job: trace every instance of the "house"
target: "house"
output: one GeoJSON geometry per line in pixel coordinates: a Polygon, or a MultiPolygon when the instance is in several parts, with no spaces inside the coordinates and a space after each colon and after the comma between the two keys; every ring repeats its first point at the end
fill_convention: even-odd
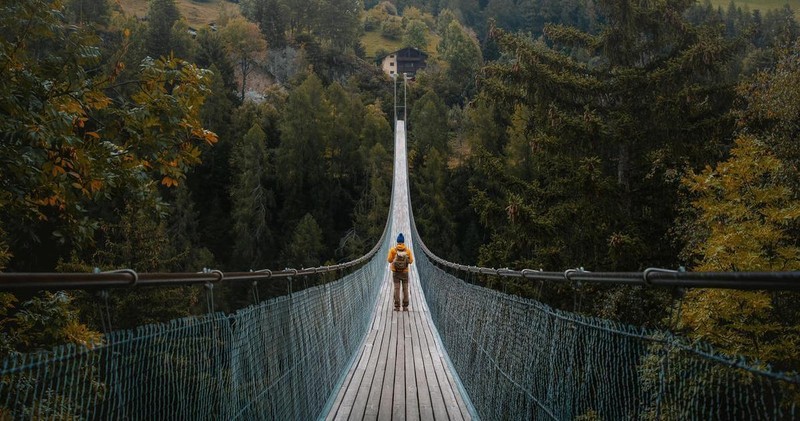
{"type": "Polygon", "coordinates": [[[397,74],[406,74],[411,77],[415,75],[417,71],[426,67],[427,54],[415,48],[407,47],[377,58],[377,61],[385,73],[391,76],[397,74]]]}

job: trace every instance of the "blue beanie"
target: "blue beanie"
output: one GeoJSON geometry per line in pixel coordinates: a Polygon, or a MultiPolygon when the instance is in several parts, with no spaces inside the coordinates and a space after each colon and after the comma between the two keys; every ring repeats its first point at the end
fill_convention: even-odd
{"type": "Polygon", "coordinates": [[[402,233],[399,233],[398,237],[397,238],[397,243],[404,243],[404,237],[402,233]]]}

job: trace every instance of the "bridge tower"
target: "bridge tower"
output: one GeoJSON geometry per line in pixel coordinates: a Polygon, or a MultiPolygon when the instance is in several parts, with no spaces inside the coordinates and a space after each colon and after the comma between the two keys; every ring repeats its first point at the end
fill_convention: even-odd
{"type": "Polygon", "coordinates": [[[395,126],[398,119],[406,122],[407,116],[407,86],[409,78],[406,73],[398,74],[396,73],[391,76],[393,81],[394,95],[394,118],[395,126]],[[398,86],[399,80],[398,76],[402,75],[403,101],[402,106],[398,102],[398,86]]]}

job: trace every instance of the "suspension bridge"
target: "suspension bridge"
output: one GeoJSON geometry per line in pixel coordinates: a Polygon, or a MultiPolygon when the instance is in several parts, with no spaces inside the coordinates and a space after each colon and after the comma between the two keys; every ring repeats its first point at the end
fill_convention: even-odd
{"type": "Polygon", "coordinates": [[[382,239],[367,255],[346,264],[312,269],[225,273],[211,270],[196,274],[139,274],[130,270],[93,274],[0,274],[0,290],[39,289],[80,289],[187,284],[203,284],[211,288],[219,282],[256,281],[350,271],[334,281],[257,303],[230,314],[215,313],[106,334],[99,343],[63,346],[49,351],[10,356],[0,366],[0,419],[272,419],[521,420],[525,419],[590,420],[648,419],[663,420],[797,419],[800,400],[800,376],[775,371],[759,363],[720,354],[708,345],[691,343],[666,331],[654,331],[554,309],[536,301],[512,296],[467,282],[469,275],[518,277],[552,282],[609,282],[627,285],[658,286],[797,289],[797,274],[690,273],[653,269],[640,273],[592,273],[576,270],[559,273],[460,266],[438,258],[427,249],[416,231],[409,199],[405,121],[395,118],[395,164],[391,210],[382,239]],[[391,281],[386,256],[397,232],[403,232],[416,257],[410,276],[410,312],[392,312],[391,281]]]}

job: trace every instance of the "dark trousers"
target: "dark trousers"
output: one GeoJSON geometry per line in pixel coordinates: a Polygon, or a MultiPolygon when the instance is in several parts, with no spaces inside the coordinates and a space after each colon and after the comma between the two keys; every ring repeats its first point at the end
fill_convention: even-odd
{"type": "Polygon", "coordinates": [[[408,286],[409,276],[408,272],[393,272],[394,296],[394,307],[399,308],[401,303],[400,298],[400,290],[402,286],[403,295],[402,296],[402,304],[404,308],[407,308],[409,304],[409,297],[408,286]]]}

